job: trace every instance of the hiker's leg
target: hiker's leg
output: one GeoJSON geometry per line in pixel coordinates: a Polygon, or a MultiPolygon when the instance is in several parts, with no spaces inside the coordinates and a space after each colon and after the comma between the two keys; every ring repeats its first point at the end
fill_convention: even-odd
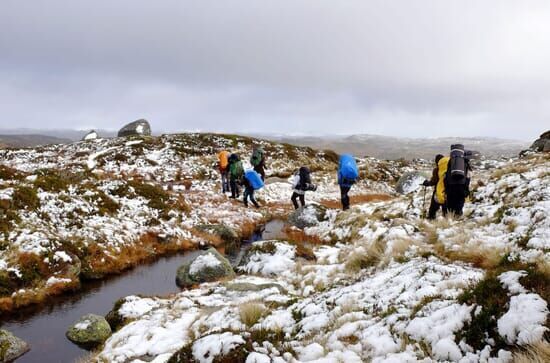
{"type": "Polygon", "coordinates": [[[439,209],[440,205],[440,204],[436,202],[435,197],[436,196],[432,196],[429,209],[428,215],[427,219],[432,220],[436,218],[436,214],[439,209]]]}
{"type": "Polygon", "coordinates": [[[249,193],[249,189],[247,186],[244,190],[243,195],[243,202],[246,207],[248,206],[248,199],[249,193]]]}
{"type": "Polygon", "coordinates": [[[341,191],[341,200],[343,208],[343,210],[345,210],[349,209],[349,199],[348,192],[350,191],[350,187],[344,186],[342,186],[340,187],[341,191]]]}
{"type": "Polygon", "coordinates": [[[295,209],[298,209],[299,207],[297,202],[298,194],[295,192],[294,191],[291,197],[291,200],[293,204],[295,209]]]}
{"type": "Polygon", "coordinates": [[[254,205],[257,208],[259,208],[259,205],[255,199],[254,194],[254,189],[250,188],[249,193],[250,200],[254,205]]]}
{"type": "Polygon", "coordinates": [[[221,175],[222,189],[222,193],[224,193],[228,190],[226,189],[227,183],[227,176],[225,172],[226,171],[221,171],[221,175]]]}
{"type": "Polygon", "coordinates": [[[305,193],[300,195],[299,196],[300,202],[303,208],[304,206],[305,208],[305,193]]]}
{"type": "Polygon", "coordinates": [[[236,180],[232,178],[230,180],[231,198],[236,198],[238,196],[237,185],[236,180]]]}

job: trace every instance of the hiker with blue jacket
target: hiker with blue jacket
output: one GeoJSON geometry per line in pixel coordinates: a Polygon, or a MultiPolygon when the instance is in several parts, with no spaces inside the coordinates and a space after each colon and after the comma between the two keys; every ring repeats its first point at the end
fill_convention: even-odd
{"type": "Polygon", "coordinates": [[[341,199],[343,210],[349,209],[350,205],[350,200],[348,194],[352,186],[356,181],[359,175],[357,166],[354,156],[347,154],[345,154],[340,156],[337,176],[341,194],[341,199]]]}
{"type": "Polygon", "coordinates": [[[242,179],[242,183],[245,189],[243,196],[243,202],[246,208],[248,205],[248,198],[256,208],[260,207],[256,200],[254,196],[254,192],[264,186],[263,180],[261,178],[260,174],[253,170],[247,170],[244,174],[242,179]]]}
{"type": "Polygon", "coordinates": [[[310,172],[309,168],[302,166],[294,175],[292,181],[292,185],[294,189],[291,199],[295,209],[299,209],[298,200],[299,199],[302,207],[306,206],[305,205],[305,191],[314,191],[318,188],[313,184],[311,183],[311,179],[310,172]]]}

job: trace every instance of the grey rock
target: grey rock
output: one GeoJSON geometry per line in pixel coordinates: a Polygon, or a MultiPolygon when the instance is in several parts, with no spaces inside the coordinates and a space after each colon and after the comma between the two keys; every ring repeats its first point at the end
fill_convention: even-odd
{"type": "Polygon", "coordinates": [[[82,141],[89,141],[94,140],[98,138],[98,135],[96,131],[92,130],[86,134],[82,139],[82,141]]]}
{"type": "Polygon", "coordinates": [[[0,363],[4,363],[11,362],[18,358],[30,350],[29,344],[19,338],[15,336],[11,333],[5,330],[0,330],[0,363]]]}
{"type": "Polygon", "coordinates": [[[78,345],[88,348],[92,348],[106,341],[112,333],[111,327],[104,317],[93,314],[87,314],[81,318],[69,328],[66,334],[67,338],[78,345]]]}
{"type": "Polygon", "coordinates": [[[225,277],[234,277],[235,273],[229,261],[212,247],[202,253],[190,262],[184,264],[178,268],[176,276],[176,283],[179,287],[186,288],[202,283],[215,281],[225,277]],[[214,266],[203,265],[196,271],[192,271],[191,268],[195,262],[199,262],[207,254],[213,255],[220,263],[214,266]]]}
{"type": "Polygon", "coordinates": [[[327,210],[324,206],[317,204],[310,204],[296,210],[289,215],[288,220],[289,224],[301,229],[314,226],[320,222],[326,220],[326,210],[327,210]]]}
{"type": "Polygon", "coordinates": [[[424,180],[429,179],[429,177],[426,173],[418,171],[414,171],[412,172],[408,172],[403,174],[399,179],[397,183],[395,188],[398,193],[403,194],[408,194],[417,190],[424,180]]]}
{"type": "Polygon", "coordinates": [[[118,131],[118,137],[137,136],[151,136],[151,129],[150,125],[148,121],[144,119],[140,119],[126,125],[118,131]]]}
{"type": "Polygon", "coordinates": [[[227,244],[228,243],[233,243],[240,242],[239,236],[235,230],[225,225],[219,224],[203,224],[195,226],[195,228],[200,231],[204,232],[220,237],[223,242],[227,244]]]}
{"type": "Polygon", "coordinates": [[[540,135],[539,139],[538,139],[531,145],[530,150],[538,152],[546,151],[550,151],[550,130],[540,135]]]}

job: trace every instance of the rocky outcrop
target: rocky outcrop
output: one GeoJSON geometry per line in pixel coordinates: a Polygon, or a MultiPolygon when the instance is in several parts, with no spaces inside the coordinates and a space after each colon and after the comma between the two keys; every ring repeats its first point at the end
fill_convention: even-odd
{"type": "Polygon", "coordinates": [[[179,287],[186,288],[202,283],[215,281],[225,277],[234,277],[235,274],[229,261],[212,247],[210,249],[202,253],[190,262],[183,265],[178,268],[176,276],[176,283],[179,287]]]}
{"type": "Polygon", "coordinates": [[[96,131],[92,130],[86,134],[82,139],[82,141],[89,141],[94,140],[98,138],[98,135],[96,131]]]}
{"type": "Polygon", "coordinates": [[[316,225],[320,222],[326,219],[326,208],[319,204],[311,204],[304,207],[301,207],[290,214],[288,218],[288,222],[292,225],[298,228],[302,229],[307,227],[311,227],[316,225]]]}
{"type": "MultiPolygon", "coordinates": [[[[230,253],[238,248],[240,244],[240,238],[236,231],[228,226],[220,224],[202,224],[195,227],[197,230],[219,237],[222,244],[224,245],[226,253],[230,253]]],[[[217,247],[217,245],[214,246],[217,247]]]]}
{"type": "Polygon", "coordinates": [[[126,125],[118,131],[118,137],[139,136],[151,136],[151,129],[150,125],[148,121],[144,119],[140,119],[126,125]]]}
{"type": "Polygon", "coordinates": [[[26,342],[15,336],[9,332],[4,330],[0,330],[0,363],[5,363],[13,361],[24,354],[30,350],[29,346],[26,342]]]}
{"type": "Polygon", "coordinates": [[[540,137],[531,145],[529,149],[521,151],[520,156],[524,156],[530,152],[550,152],[550,130],[549,130],[540,135],[540,137]]]}
{"type": "Polygon", "coordinates": [[[395,188],[398,193],[403,194],[408,194],[415,191],[419,188],[423,181],[429,178],[425,173],[416,171],[408,172],[403,174],[399,179],[397,183],[395,188]]]}
{"type": "Polygon", "coordinates": [[[106,341],[112,333],[111,328],[109,324],[104,317],[92,314],[88,314],[79,319],[74,325],[70,327],[66,334],[67,338],[76,344],[88,348],[92,348],[106,341]]]}

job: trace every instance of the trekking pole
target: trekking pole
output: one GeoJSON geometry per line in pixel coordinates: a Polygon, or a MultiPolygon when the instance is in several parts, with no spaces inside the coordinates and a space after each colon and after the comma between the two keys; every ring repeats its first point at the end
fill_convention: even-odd
{"type": "Polygon", "coordinates": [[[426,217],[426,201],[425,196],[426,198],[426,192],[427,188],[424,184],[423,202],[422,215],[422,219],[425,219],[426,217]]]}

